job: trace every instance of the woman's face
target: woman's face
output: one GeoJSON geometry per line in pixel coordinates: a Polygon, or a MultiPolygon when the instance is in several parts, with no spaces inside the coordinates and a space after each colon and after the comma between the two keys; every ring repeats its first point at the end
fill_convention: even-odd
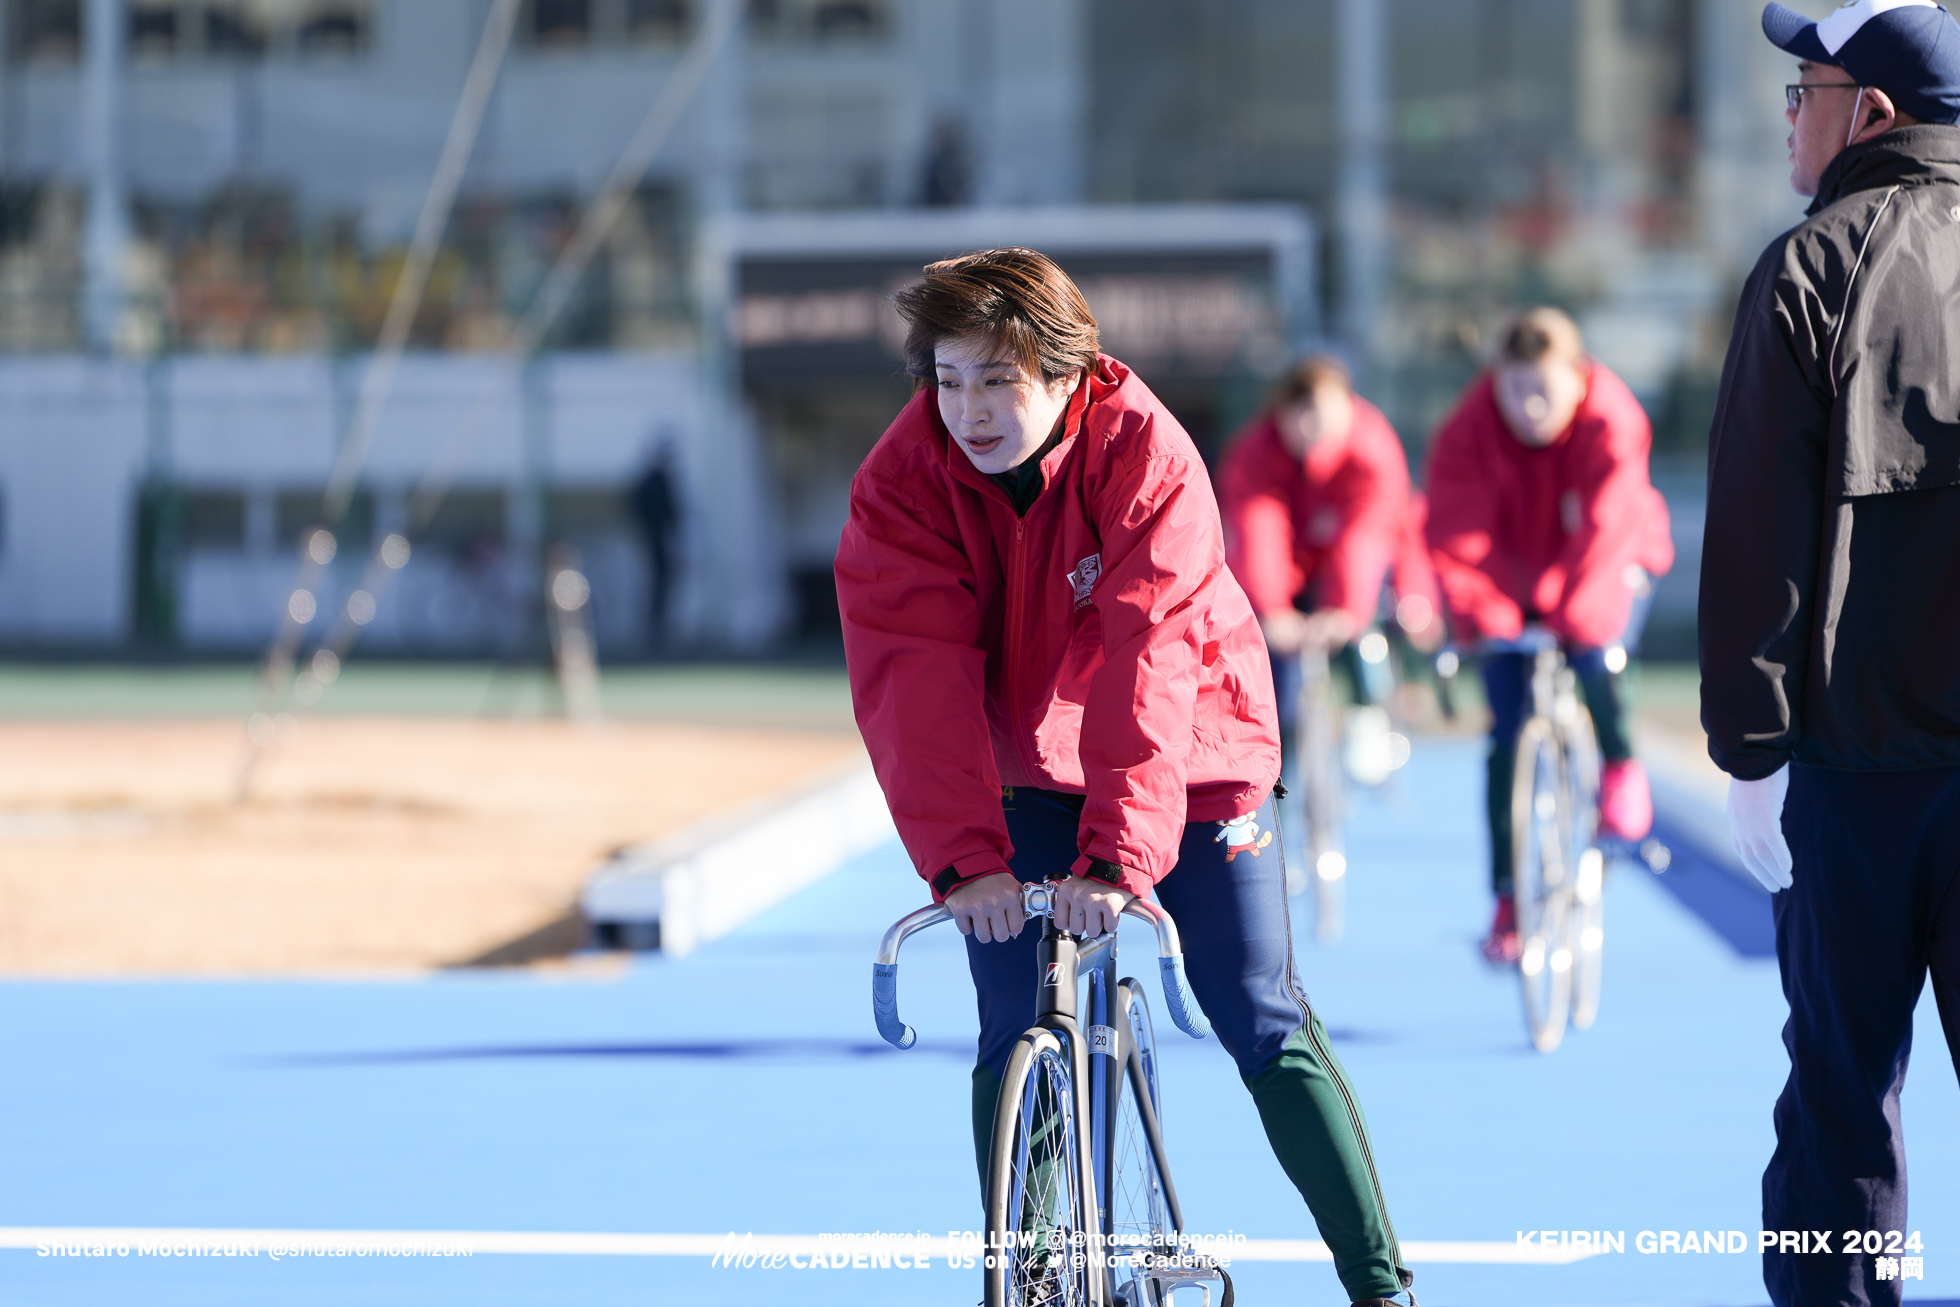
{"type": "Polygon", "coordinates": [[[1295,458],[1303,458],[1309,449],[1325,441],[1339,442],[1346,439],[1353,427],[1354,413],[1353,396],[1339,385],[1324,384],[1316,387],[1298,401],[1280,410],[1278,428],[1284,445],[1295,458]]]}
{"type": "Polygon", "coordinates": [[[956,443],[981,473],[991,475],[1011,470],[1036,452],[1058,427],[1080,374],[1066,376],[1049,386],[1038,376],[1030,377],[1011,357],[1005,356],[997,342],[971,337],[950,337],[935,346],[937,403],[941,417],[956,443]]]}
{"type": "Polygon", "coordinates": [[[1549,356],[1535,363],[1508,363],[1497,369],[1495,389],[1499,409],[1514,437],[1528,446],[1540,448],[1554,444],[1571,424],[1586,394],[1587,375],[1575,361],[1549,356]]]}

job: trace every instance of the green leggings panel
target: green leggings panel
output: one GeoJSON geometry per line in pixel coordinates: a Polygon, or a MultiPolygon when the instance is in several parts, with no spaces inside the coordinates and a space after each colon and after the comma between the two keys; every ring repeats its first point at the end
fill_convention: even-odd
{"type": "Polygon", "coordinates": [[[1517,749],[1513,741],[1498,742],[1492,741],[1487,756],[1487,778],[1486,793],[1488,826],[1490,834],[1491,878],[1494,895],[1503,896],[1512,894],[1514,877],[1513,854],[1513,789],[1517,749]]]}
{"type": "Polygon", "coordinates": [[[1313,1015],[1266,1068],[1246,1080],[1275,1155],[1304,1200],[1333,1255],[1338,1276],[1352,1301],[1387,1297],[1412,1285],[1414,1276],[1401,1262],[1399,1245],[1389,1217],[1360,1105],[1317,1015],[1313,1015]]]}
{"type": "Polygon", "coordinates": [[[1002,1080],[984,1063],[979,1063],[972,1070],[971,1117],[976,1164],[982,1191],[982,1201],[984,1205],[992,1137],[1002,1080]]]}

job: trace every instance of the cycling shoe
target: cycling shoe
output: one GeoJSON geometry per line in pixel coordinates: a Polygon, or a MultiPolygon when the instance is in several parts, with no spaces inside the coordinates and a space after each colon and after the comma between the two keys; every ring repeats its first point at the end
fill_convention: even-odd
{"type": "Polygon", "coordinates": [[[1506,966],[1515,964],[1523,951],[1516,921],[1515,902],[1511,895],[1498,896],[1494,918],[1489,932],[1480,946],[1484,959],[1493,966],[1506,966]]]}

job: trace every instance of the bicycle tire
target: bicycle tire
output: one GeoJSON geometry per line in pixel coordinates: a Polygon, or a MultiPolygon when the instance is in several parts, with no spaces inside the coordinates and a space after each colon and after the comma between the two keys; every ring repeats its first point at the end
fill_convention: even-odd
{"type": "MultiPolygon", "coordinates": [[[[1111,1124],[1112,1181],[1108,1201],[1108,1234],[1112,1256],[1127,1259],[1112,1268],[1120,1282],[1129,1255],[1141,1249],[1174,1255],[1180,1230],[1178,1206],[1162,1138],[1162,1093],[1158,1083],[1154,1031],[1142,988],[1127,977],[1118,985],[1119,1029],[1128,1036],[1120,1039],[1124,1079],[1119,1086],[1117,1106],[1111,1124]]],[[[1118,1299],[1134,1307],[1156,1307],[1137,1293],[1122,1294],[1119,1283],[1118,1299]]]]}
{"type": "Polygon", "coordinates": [[[1588,1030],[1596,1020],[1600,1004],[1603,978],[1603,887],[1605,862],[1601,849],[1590,847],[1582,851],[1574,888],[1571,932],[1573,940],[1573,995],[1570,1021],[1575,1029],[1588,1030]]]}
{"type": "Polygon", "coordinates": [[[1519,734],[1512,790],[1513,890],[1521,948],[1518,966],[1526,1024],[1533,1046],[1547,1054],[1558,1047],[1569,1019],[1572,982],[1569,879],[1565,863],[1571,845],[1572,807],[1564,751],[1553,723],[1543,715],[1528,719],[1519,734]]]}
{"type": "Polygon", "coordinates": [[[1078,1127],[1082,1115],[1071,1053],[1055,1031],[1038,1027],[1025,1033],[1009,1055],[997,1108],[987,1184],[984,1273],[985,1307],[1102,1307],[1101,1272],[1091,1270],[1093,1249],[1089,1169],[1078,1127]]]}
{"type": "Polygon", "coordinates": [[[1597,843],[1598,792],[1601,761],[1595,730],[1583,706],[1567,729],[1566,746],[1572,805],[1576,823],[1570,935],[1574,957],[1570,1022],[1574,1029],[1588,1030],[1597,1019],[1603,980],[1603,933],[1605,858],[1597,843]]]}
{"type": "Polygon", "coordinates": [[[1342,831],[1345,792],[1339,716],[1332,691],[1331,671],[1325,653],[1303,655],[1299,709],[1302,805],[1306,826],[1307,875],[1314,890],[1316,940],[1323,944],[1336,944],[1344,933],[1346,859],[1342,831]]]}

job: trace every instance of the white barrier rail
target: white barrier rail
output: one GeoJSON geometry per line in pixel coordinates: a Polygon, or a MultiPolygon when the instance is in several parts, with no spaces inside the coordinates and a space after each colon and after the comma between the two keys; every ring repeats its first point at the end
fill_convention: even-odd
{"type": "Polygon", "coordinates": [[[590,876],[580,896],[580,907],[596,931],[631,945],[656,943],[662,952],[681,957],[897,834],[869,762],[861,757],[794,790],[703,821],[653,841],[623,849],[590,876]]]}

